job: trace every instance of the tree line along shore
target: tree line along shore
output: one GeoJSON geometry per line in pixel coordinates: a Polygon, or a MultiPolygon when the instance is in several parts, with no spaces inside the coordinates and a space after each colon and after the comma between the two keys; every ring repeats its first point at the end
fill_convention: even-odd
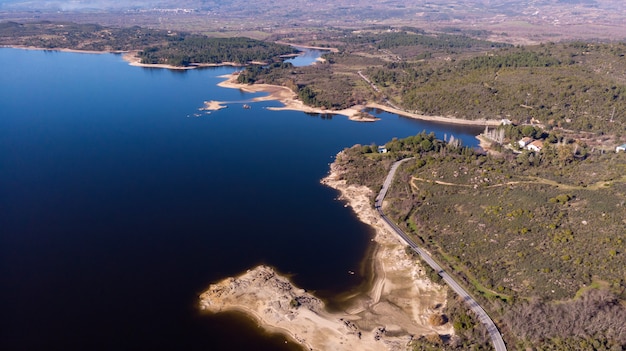
{"type": "MultiPolygon", "coordinates": [[[[494,43],[467,33],[433,33],[410,27],[382,30],[372,28],[358,32],[331,29],[317,34],[315,43],[299,43],[338,48],[324,55],[324,61],[307,67],[295,67],[281,59],[296,51],[292,46],[242,38],[217,39],[195,34],[137,28],[109,28],[96,25],[44,22],[28,23],[0,22],[0,45],[91,51],[134,51],[139,64],[187,67],[209,64],[248,65],[246,69],[230,81],[237,87],[282,87],[280,100],[327,113],[371,105],[416,117],[437,118],[491,125],[483,135],[488,154],[424,133],[406,139],[389,141],[385,146],[386,153],[379,153],[377,145],[358,145],[342,151],[333,164],[339,179],[349,185],[378,189],[392,161],[411,156],[416,158],[402,167],[388,195],[388,215],[462,279],[485,308],[496,315],[508,345],[518,348],[615,350],[626,347],[625,312],[625,243],[626,154],[612,151],[626,140],[626,44],[619,42],[586,42],[576,41],[525,46],[494,43]],[[522,137],[542,141],[542,150],[529,150],[518,146],[522,137]]],[[[412,347],[419,350],[440,349],[489,348],[480,337],[471,316],[464,312],[446,315],[460,339],[416,340],[412,347]]]]}
{"type": "Polygon", "coordinates": [[[187,67],[196,65],[229,63],[236,65],[244,65],[253,62],[266,63],[278,60],[283,56],[297,53],[298,50],[288,45],[278,44],[242,37],[214,38],[192,33],[150,29],[138,27],[107,27],[95,24],[85,24],[43,21],[27,23],[0,22],[0,45],[8,45],[49,49],[69,49],[93,52],[121,52],[130,51],[134,53],[141,64],[154,65],[165,65],[169,67],[187,67]]]}
{"type": "MultiPolygon", "coordinates": [[[[421,246],[433,254],[446,270],[454,272],[495,320],[510,349],[585,350],[618,350],[626,345],[626,332],[624,328],[626,292],[624,244],[626,240],[626,207],[624,201],[626,197],[626,152],[574,152],[580,146],[573,140],[564,140],[557,134],[539,152],[520,148],[518,142],[524,135],[547,136],[543,129],[509,125],[498,127],[504,137],[500,141],[488,140],[493,152],[486,153],[462,146],[451,137],[447,142],[424,132],[408,138],[391,140],[383,146],[386,153],[380,153],[378,145],[358,145],[345,149],[332,164],[347,184],[365,185],[374,190],[379,189],[393,161],[414,156],[400,168],[386,198],[385,213],[421,246]]],[[[456,322],[454,331],[462,335],[464,328],[456,322]]],[[[450,344],[443,349],[457,349],[450,344]]]]}
{"type": "Polygon", "coordinates": [[[314,42],[297,42],[297,38],[275,37],[277,43],[240,37],[228,38],[212,38],[198,34],[149,29],[138,27],[114,28],[97,25],[42,21],[28,23],[0,22],[0,45],[14,45],[53,49],[68,49],[94,51],[133,51],[141,64],[187,67],[216,64],[249,65],[237,80],[244,84],[264,83],[289,87],[305,105],[326,110],[340,110],[373,102],[416,116],[438,116],[461,120],[497,121],[506,119],[518,124],[531,123],[565,131],[592,133],[600,140],[607,134],[621,139],[626,133],[626,45],[620,42],[587,42],[575,41],[524,46],[518,46],[486,40],[488,33],[462,32],[430,32],[410,27],[378,29],[373,28],[356,31],[331,28],[316,34],[314,42]],[[322,62],[307,67],[295,67],[282,61],[286,55],[297,53],[297,49],[286,44],[337,48],[326,53],[322,62]]]}

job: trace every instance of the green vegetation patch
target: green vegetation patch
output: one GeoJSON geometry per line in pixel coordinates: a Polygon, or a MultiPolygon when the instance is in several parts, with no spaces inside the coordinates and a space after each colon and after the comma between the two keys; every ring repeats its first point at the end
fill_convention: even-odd
{"type": "Polygon", "coordinates": [[[550,126],[585,131],[605,131],[610,130],[622,133],[626,130],[626,117],[620,111],[626,110],[626,60],[624,56],[626,44],[609,44],[570,43],[494,50],[472,57],[452,57],[448,62],[393,62],[381,67],[371,67],[366,74],[407,110],[429,115],[453,116],[470,119],[482,119],[507,118],[520,122],[535,120],[550,126]]]}
{"type": "Polygon", "coordinates": [[[248,38],[239,37],[229,38],[212,38],[195,35],[181,35],[169,38],[165,45],[152,46],[141,51],[139,55],[142,63],[153,64],[167,64],[177,66],[187,66],[192,64],[232,62],[238,64],[247,64],[253,62],[260,62],[265,63],[277,59],[282,55],[293,54],[299,51],[289,46],[265,42],[248,38]]]}
{"type": "Polygon", "coordinates": [[[298,53],[298,50],[290,46],[266,42],[243,37],[225,38],[214,38],[190,33],[148,29],[139,27],[115,28],[91,24],[66,23],[45,21],[32,23],[0,22],[0,44],[29,46],[48,49],[68,49],[98,51],[120,51],[141,50],[139,56],[144,64],[166,64],[174,66],[185,66],[206,63],[218,64],[228,62],[239,64],[247,64],[254,61],[261,62],[280,61],[282,55],[298,53]]]}
{"type": "MultiPolygon", "coordinates": [[[[359,145],[343,151],[335,163],[347,181],[367,185],[377,192],[392,161],[407,157],[414,157],[401,166],[386,197],[385,213],[414,237],[415,242],[427,249],[497,315],[505,311],[501,316],[521,346],[588,345],[579,349],[608,350],[625,344],[626,334],[613,327],[626,313],[619,301],[626,297],[626,154],[589,152],[576,155],[571,143],[548,143],[541,153],[524,151],[518,155],[505,149],[497,155],[478,153],[455,142],[438,141],[432,134],[421,133],[405,139],[394,139],[385,145],[389,153],[372,155],[372,149],[359,145]],[[612,329],[591,327],[599,319],[612,329]],[[532,328],[544,328],[540,335],[532,328]],[[603,282],[600,293],[598,287],[598,281],[603,282]]],[[[541,130],[518,127],[506,127],[523,134],[546,135],[541,130]]]]}

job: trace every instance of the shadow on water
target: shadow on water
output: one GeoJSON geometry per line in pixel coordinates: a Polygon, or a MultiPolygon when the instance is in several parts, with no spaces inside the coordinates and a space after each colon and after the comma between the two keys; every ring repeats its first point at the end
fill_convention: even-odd
{"type": "Polygon", "coordinates": [[[202,319],[198,322],[207,324],[211,329],[211,334],[220,336],[221,337],[212,339],[211,349],[220,350],[242,350],[285,351],[302,351],[306,349],[294,342],[288,337],[280,333],[274,333],[265,331],[259,324],[259,322],[243,312],[230,311],[217,314],[202,313],[197,317],[202,319]],[[250,333],[245,331],[255,331],[256,335],[250,338],[250,333]]]}

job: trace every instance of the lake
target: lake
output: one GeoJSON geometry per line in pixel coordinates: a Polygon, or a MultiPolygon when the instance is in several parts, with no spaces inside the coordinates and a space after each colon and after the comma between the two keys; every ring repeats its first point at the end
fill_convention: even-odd
{"type": "Polygon", "coordinates": [[[425,130],[461,138],[465,145],[477,145],[475,137],[483,128],[441,125],[380,112],[381,121],[360,124],[341,116],[325,117],[290,111],[270,111],[265,108],[281,104],[275,101],[250,104],[250,109],[242,108],[244,102],[258,95],[215,86],[235,68],[225,67],[184,71],[131,67],[116,54],[84,54],[2,48],[0,52],[0,276],[3,286],[0,293],[0,350],[139,350],[298,350],[281,335],[265,335],[253,321],[236,314],[206,315],[197,310],[198,295],[212,283],[264,262],[291,276],[294,283],[332,303],[337,295],[362,288],[368,277],[355,273],[367,258],[372,231],[337,199],[337,192],[320,184],[337,152],[354,144],[383,144],[394,137],[402,138],[425,130]],[[197,110],[208,100],[229,101],[228,108],[207,114],[197,110]]]}

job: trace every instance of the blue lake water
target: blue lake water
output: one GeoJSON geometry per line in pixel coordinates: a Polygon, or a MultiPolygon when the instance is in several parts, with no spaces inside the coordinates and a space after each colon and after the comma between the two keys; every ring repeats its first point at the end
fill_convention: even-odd
{"type": "Polygon", "coordinates": [[[355,123],[342,116],[324,118],[291,111],[269,111],[264,108],[281,104],[274,101],[251,104],[251,109],[242,109],[243,102],[256,95],[215,86],[233,67],[179,71],[130,67],[120,56],[19,50],[0,48],[0,282],[0,350],[122,350],[126,349],[177,350],[276,350],[297,348],[278,335],[264,335],[254,322],[236,315],[206,315],[197,311],[197,296],[210,284],[264,262],[292,276],[296,284],[332,302],[334,297],[360,287],[368,279],[362,274],[348,275],[349,269],[358,272],[369,248],[371,229],[358,221],[350,209],[336,199],[337,193],[319,183],[337,152],[354,144],[383,144],[394,137],[407,137],[423,130],[460,137],[466,145],[475,145],[479,129],[428,123],[382,112],[375,123],[355,123]],[[206,100],[235,101],[226,109],[195,117],[206,100]]]}
{"type": "Polygon", "coordinates": [[[316,62],[319,57],[323,54],[327,52],[327,51],[314,50],[300,47],[295,47],[299,50],[301,50],[301,52],[298,56],[291,58],[285,60],[285,62],[289,62],[293,65],[297,67],[302,66],[308,66],[316,62]]]}

